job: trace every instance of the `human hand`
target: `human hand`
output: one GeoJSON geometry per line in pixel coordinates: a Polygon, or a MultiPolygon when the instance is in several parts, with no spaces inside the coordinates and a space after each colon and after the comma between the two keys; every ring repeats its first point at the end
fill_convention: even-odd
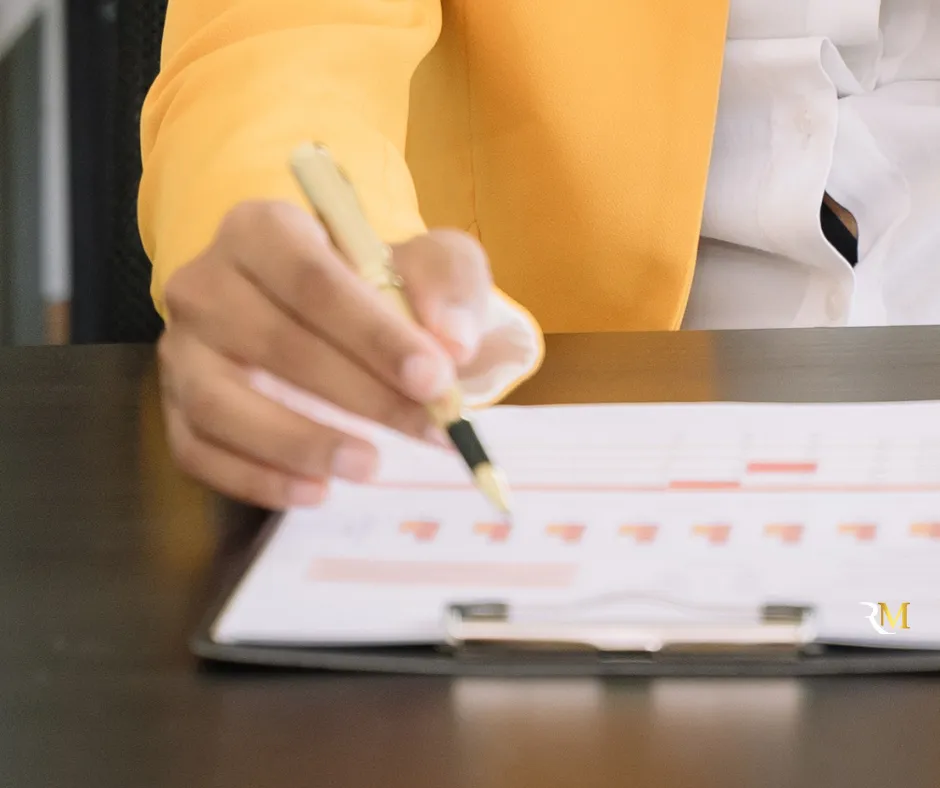
{"type": "Polygon", "coordinates": [[[343,260],[316,219],[299,208],[282,202],[241,203],[224,219],[214,240],[204,252],[174,273],[164,289],[168,325],[158,345],[164,414],[170,447],[179,466],[197,480],[237,500],[272,509],[316,505],[324,499],[330,478],[367,482],[378,462],[375,447],[361,437],[309,419],[258,392],[249,382],[254,370],[263,370],[346,411],[419,439],[440,443],[445,439],[431,422],[424,406],[440,398],[455,381],[457,367],[473,360],[480,341],[491,280],[486,256],[474,239],[455,231],[435,231],[393,248],[393,258],[420,326],[397,314],[382,295],[361,280],[343,260]]]}

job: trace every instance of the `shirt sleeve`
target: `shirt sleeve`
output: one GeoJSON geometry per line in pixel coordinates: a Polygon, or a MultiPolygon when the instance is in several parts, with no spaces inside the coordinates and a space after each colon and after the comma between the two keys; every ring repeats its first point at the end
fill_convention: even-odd
{"type": "MultiPolygon", "coordinates": [[[[441,29],[440,0],[238,0],[169,0],[159,73],[146,98],[141,117],[142,174],[137,213],[143,246],[153,264],[152,295],[156,308],[166,318],[162,295],[169,276],[209,244],[222,217],[237,203],[247,200],[283,200],[306,206],[288,168],[289,153],[301,142],[315,140],[327,144],[356,185],[366,215],[381,237],[392,244],[426,231],[404,153],[411,79],[417,66],[434,45],[441,29]]],[[[479,362],[463,374],[473,400],[481,403],[498,398],[535,370],[542,356],[540,331],[532,318],[516,304],[494,290],[488,332],[479,362]]]]}

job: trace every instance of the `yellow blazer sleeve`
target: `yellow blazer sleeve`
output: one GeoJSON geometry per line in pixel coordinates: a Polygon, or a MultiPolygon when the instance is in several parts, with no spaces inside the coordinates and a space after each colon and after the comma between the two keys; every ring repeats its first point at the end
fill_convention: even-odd
{"type": "Polygon", "coordinates": [[[176,269],[199,253],[210,241],[221,218],[238,202],[250,199],[282,199],[306,205],[288,170],[289,153],[300,142],[315,139],[327,143],[356,184],[366,213],[381,236],[392,243],[425,231],[413,183],[404,158],[410,84],[414,71],[438,39],[442,20],[439,0],[169,0],[160,71],[146,98],[141,117],[142,177],[137,205],[142,243],[153,264],[152,294],[158,311],[164,314],[162,296],[166,281],[176,269]]]}

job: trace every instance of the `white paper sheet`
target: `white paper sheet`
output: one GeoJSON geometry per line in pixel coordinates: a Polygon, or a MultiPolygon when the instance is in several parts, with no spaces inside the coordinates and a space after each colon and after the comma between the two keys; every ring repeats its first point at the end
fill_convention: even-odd
{"type": "Polygon", "coordinates": [[[468,473],[455,456],[382,432],[377,439],[383,459],[375,485],[337,485],[323,508],[288,512],[231,599],[213,629],[217,642],[339,645],[440,642],[444,607],[453,602],[497,601],[553,609],[558,606],[629,620],[670,616],[668,609],[631,600],[640,595],[703,607],[752,611],[765,602],[811,604],[817,609],[821,640],[887,647],[940,646],[940,402],[824,405],[752,404],[562,406],[531,408],[498,407],[478,415],[478,431],[508,475],[514,494],[514,520],[506,523],[470,485],[468,473]],[[886,635],[874,628],[867,603],[885,602],[893,616],[908,602],[907,630],[885,622],[886,635]]]}

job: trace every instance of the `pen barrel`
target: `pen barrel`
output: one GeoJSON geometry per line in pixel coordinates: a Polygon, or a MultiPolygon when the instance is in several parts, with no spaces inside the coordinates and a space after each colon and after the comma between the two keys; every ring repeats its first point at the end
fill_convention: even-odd
{"type": "Polygon", "coordinates": [[[451,389],[442,400],[429,406],[428,410],[436,425],[446,430],[451,425],[459,421],[462,417],[462,398],[459,392],[455,389],[451,389]]]}
{"type": "MultiPolygon", "coordinates": [[[[292,169],[302,190],[329,233],[335,245],[362,279],[380,292],[400,314],[412,322],[416,322],[416,317],[405,291],[404,283],[394,268],[390,248],[376,234],[366,220],[353,187],[326,147],[318,144],[304,144],[297,148],[292,157],[292,169]]],[[[462,396],[456,387],[427,409],[437,425],[446,431],[450,425],[460,420],[462,411],[462,396]]]]}

